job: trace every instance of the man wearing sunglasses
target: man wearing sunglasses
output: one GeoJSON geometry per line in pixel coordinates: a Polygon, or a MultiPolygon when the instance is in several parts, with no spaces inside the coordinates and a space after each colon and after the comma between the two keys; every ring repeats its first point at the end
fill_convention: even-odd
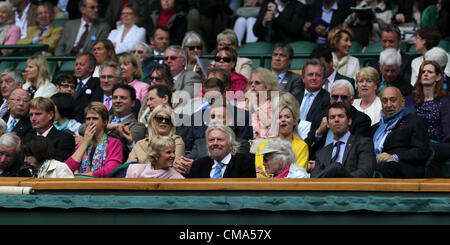
{"type": "Polygon", "coordinates": [[[186,95],[190,96],[187,98],[194,98],[196,94],[201,88],[202,80],[199,74],[195,72],[186,70],[187,55],[185,50],[178,45],[172,45],[167,48],[164,54],[164,63],[170,67],[170,71],[173,78],[174,84],[174,90],[180,93],[184,93],[180,97],[187,100],[186,95]]]}
{"type": "Polygon", "coordinates": [[[94,44],[97,40],[107,39],[110,31],[110,26],[104,22],[100,22],[98,19],[98,7],[99,5],[97,0],[83,0],[78,2],[81,14],[81,18],[67,21],[64,27],[63,33],[54,51],[55,56],[71,56],[76,55],[81,52],[92,52],[94,44]]]}
{"type": "MultiPolygon", "coordinates": [[[[349,81],[343,79],[334,82],[331,90],[330,99],[330,103],[332,104],[340,102],[344,104],[349,111],[350,118],[352,118],[352,122],[349,130],[351,134],[366,137],[370,137],[371,118],[364,113],[359,111],[352,105],[354,98],[354,91],[353,87],[349,81]]],[[[333,142],[333,133],[328,127],[327,122],[327,118],[323,117],[322,121],[319,127],[315,132],[314,138],[315,140],[312,153],[321,148],[333,142]]]]}

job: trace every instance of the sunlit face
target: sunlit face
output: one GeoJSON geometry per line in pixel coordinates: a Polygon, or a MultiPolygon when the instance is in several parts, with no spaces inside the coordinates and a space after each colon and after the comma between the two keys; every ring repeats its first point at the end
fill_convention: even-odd
{"type": "Polygon", "coordinates": [[[309,92],[314,92],[321,89],[323,85],[324,81],[323,73],[322,68],[320,65],[308,65],[305,70],[303,77],[303,81],[305,85],[306,90],[311,91],[309,92]]]}
{"type": "Polygon", "coordinates": [[[171,116],[163,112],[159,112],[152,120],[152,124],[158,135],[164,136],[168,136],[173,126],[171,122],[171,116]]]}
{"type": "Polygon", "coordinates": [[[92,125],[94,126],[96,130],[95,132],[95,136],[101,135],[104,133],[104,129],[106,126],[108,122],[102,119],[102,117],[97,113],[93,111],[88,111],[88,112],[85,117],[85,122],[87,127],[89,127],[92,125]]]}
{"type": "Polygon", "coordinates": [[[30,115],[30,120],[33,130],[40,134],[43,134],[46,130],[50,128],[53,123],[54,114],[52,111],[48,112],[43,109],[37,108],[30,108],[29,117],[30,115]]]}
{"type": "Polygon", "coordinates": [[[351,124],[352,120],[348,118],[346,114],[345,109],[341,108],[330,108],[328,113],[327,124],[328,128],[330,128],[334,135],[335,139],[339,139],[344,135],[347,133],[351,124]]]}
{"type": "Polygon", "coordinates": [[[265,154],[263,158],[264,158],[263,164],[265,168],[266,173],[270,175],[277,175],[283,172],[283,164],[280,160],[275,158],[273,154],[269,153],[267,154],[265,154]]]}
{"type": "Polygon", "coordinates": [[[404,107],[404,99],[400,91],[397,89],[393,87],[388,87],[383,90],[381,97],[382,109],[382,110],[384,114],[388,116],[393,114],[399,110],[403,105],[404,107]]]}
{"type": "Polygon", "coordinates": [[[272,70],[276,72],[277,73],[282,73],[288,70],[290,66],[292,61],[290,60],[288,52],[281,49],[274,49],[272,53],[272,59],[271,64],[272,70]]]}
{"type": "Polygon", "coordinates": [[[136,17],[132,9],[128,8],[124,8],[121,12],[121,20],[124,25],[131,25],[135,24],[136,18],[136,17]]]}
{"type": "Polygon", "coordinates": [[[160,71],[154,70],[156,71],[153,71],[149,79],[150,79],[150,81],[151,85],[158,84],[162,84],[168,86],[169,86],[169,83],[165,80],[162,78],[160,71]]]}
{"type": "Polygon", "coordinates": [[[116,70],[114,67],[106,66],[108,67],[104,67],[101,71],[100,78],[100,86],[103,91],[105,95],[111,95],[113,87],[117,84],[121,82],[116,76],[116,70]]]}
{"type": "Polygon", "coordinates": [[[41,26],[46,26],[51,24],[53,17],[51,13],[50,9],[43,5],[39,5],[37,8],[37,23],[41,26]]]}
{"type": "Polygon", "coordinates": [[[415,46],[415,50],[418,52],[423,54],[424,53],[427,51],[425,44],[426,44],[426,40],[422,39],[423,38],[419,36],[421,35],[416,35],[416,37],[414,41],[415,46]]]}
{"type": "Polygon", "coordinates": [[[169,146],[165,146],[162,148],[160,153],[156,160],[156,163],[153,164],[154,169],[156,170],[160,169],[164,169],[166,170],[171,167],[172,167],[175,159],[175,146],[173,145],[167,145],[169,146]]]}
{"type": "Polygon", "coordinates": [[[331,104],[338,103],[338,102],[342,103],[349,109],[351,108],[353,101],[349,88],[345,86],[341,86],[339,87],[333,87],[331,93],[330,102],[331,104]]]}
{"type": "Polygon", "coordinates": [[[80,11],[82,15],[83,18],[89,22],[91,22],[97,19],[98,17],[98,8],[99,6],[97,1],[93,0],[86,0],[86,6],[84,6],[80,7],[80,11]]]}
{"type": "Polygon", "coordinates": [[[93,54],[95,57],[98,65],[100,65],[104,63],[108,58],[108,52],[105,47],[103,43],[102,42],[98,42],[100,43],[95,44],[93,48],[93,54]]]}
{"type": "Polygon", "coordinates": [[[350,49],[352,45],[352,43],[350,37],[347,33],[342,33],[341,37],[336,46],[336,52],[338,57],[341,57],[349,55],[350,49]]]}
{"type": "Polygon", "coordinates": [[[94,69],[94,67],[90,67],[89,64],[89,56],[87,55],[83,55],[76,58],[75,69],[75,75],[77,78],[82,80],[88,78],[93,73],[94,69]]]}
{"type": "Polygon", "coordinates": [[[373,95],[376,95],[377,90],[377,86],[375,82],[372,80],[368,78],[360,77],[358,77],[357,81],[357,85],[359,94],[361,97],[365,97],[373,95]]]}
{"type": "Polygon", "coordinates": [[[0,77],[0,88],[3,98],[8,98],[12,91],[18,88],[20,88],[22,87],[22,83],[16,83],[12,77],[8,75],[5,74],[0,77]]]}
{"type": "Polygon", "coordinates": [[[400,66],[395,64],[393,65],[384,65],[380,66],[380,70],[383,77],[385,81],[389,83],[395,81],[399,75],[400,71],[400,66]]]}
{"type": "Polygon", "coordinates": [[[231,146],[228,140],[228,136],[226,133],[221,130],[217,129],[210,130],[207,136],[207,139],[209,154],[211,158],[217,161],[220,161],[228,155],[231,151],[231,146]]]}
{"type": "Polygon", "coordinates": [[[381,34],[382,42],[383,49],[389,48],[393,48],[397,50],[399,49],[401,43],[401,39],[398,38],[397,33],[393,32],[387,32],[383,31],[381,34]]]}
{"type": "Polygon", "coordinates": [[[292,134],[296,125],[293,114],[289,108],[285,108],[280,111],[278,120],[279,128],[279,135],[281,135],[288,136],[292,134]]]}
{"type": "Polygon", "coordinates": [[[56,86],[57,92],[60,93],[65,93],[69,94],[73,96],[75,95],[76,84],[70,82],[66,80],[65,81],[61,81],[61,84],[56,86]]]}
{"type": "Polygon", "coordinates": [[[155,33],[155,37],[150,38],[150,43],[153,49],[159,52],[164,52],[165,50],[169,45],[170,40],[169,36],[169,32],[159,29],[157,29],[155,33]]]}
{"type": "Polygon", "coordinates": [[[131,114],[132,112],[132,108],[134,107],[135,103],[131,98],[130,92],[128,90],[120,88],[118,88],[114,91],[112,99],[112,105],[114,110],[114,114],[119,117],[124,117],[131,114]]]}
{"type": "Polygon", "coordinates": [[[7,101],[8,108],[10,109],[10,114],[15,118],[21,118],[25,117],[28,112],[29,109],[30,97],[28,92],[22,89],[18,89],[14,91],[13,91],[7,101]]]}
{"type": "Polygon", "coordinates": [[[196,60],[195,59],[196,56],[201,57],[203,54],[203,49],[202,45],[198,42],[192,42],[188,45],[185,46],[185,50],[188,54],[188,58],[196,60]]]}
{"type": "Polygon", "coordinates": [[[140,60],[138,61],[142,62],[146,57],[145,51],[146,52],[144,47],[140,45],[137,45],[133,48],[132,53],[133,54],[140,60]]]}
{"type": "Polygon", "coordinates": [[[38,68],[33,61],[29,60],[31,61],[27,61],[26,66],[25,72],[26,76],[29,81],[33,82],[37,81],[39,74],[39,70],[38,68]]]}
{"type": "Polygon", "coordinates": [[[231,59],[231,56],[229,52],[222,50],[216,53],[215,59],[214,66],[220,68],[221,68],[229,72],[231,72],[235,65],[235,61],[234,63],[231,59]]]}
{"type": "Polygon", "coordinates": [[[134,79],[134,75],[137,69],[136,68],[132,63],[131,61],[125,59],[121,59],[119,63],[120,67],[122,71],[122,79],[128,83],[132,82],[134,79]]]}
{"type": "Polygon", "coordinates": [[[168,65],[170,67],[170,71],[172,76],[175,76],[185,69],[186,62],[185,59],[181,56],[179,51],[173,50],[167,50],[164,54],[164,64],[168,65]]]}
{"type": "Polygon", "coordinates": [[[153,89],[149,91],[147,95],[148,100],[147,101],[147,105],[151,112],[152,111],[153,111],[155,107],[156,107],[161,104],[168,104],[168,97],[167,95],[162,98],[160,98],[157,94],[157,89],[153,89]]]}
{"type": "Polygon", "coordinates": [[[267,90],[266,83],[261,79],[259,75],[254,73],[251,78],[250,83],[251,87],[251,91],[258,92],[262,91],[266,91],[267,90]]]}
{"type": "Polygon", "coordinates": [[[436,73],[436,71],[435,67],[431,64],[428,64],[423,67],[421,78],[421,82],[423,86],[434,86],[438,80],[439,81],[442,78],[441,74],[436,73]]]}
{"type": "Polygon", "coordinates": [[[218,49],[225,48],[223,47],[228,47],[232,48],[236,50],[237,49],[236,45],[233,45],[231,41],[226,38],[223,38],[218,41],[218,49]]]}
{"type": "Polygon", "coordinates": [[[1,9],[0,7],[0,25],[6,23],[10,18],[8,11],[6,7],[2,7],[1,9]]]}

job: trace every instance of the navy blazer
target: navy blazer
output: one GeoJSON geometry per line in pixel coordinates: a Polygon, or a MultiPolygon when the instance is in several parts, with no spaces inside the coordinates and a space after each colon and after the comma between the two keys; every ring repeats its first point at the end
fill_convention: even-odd
{"type": "MultiPolygon", "coordinates": [[[[250,160],[248,156],[243,154],[237,153],[238,154],[232,155],[231,159],[226,168],[224,173],[223,178],[256,178],[256,171],[254,162],[250,160]]],[[[210,174],[212,167],[214,164],[214,160],[209,157],[204,157],[194,161],[190,170],[189,178],[210,178],[210,174]]]]}
{"type": "Polygon", "coordinates": [[[99,78],[91,77],[86,83],[79,93],[76,93],[74,98],[75,100],[75,120],[81,123],[85,121],[84,109],[89,103],[94,101],[103,102],[103,92],[100,86],[100,82],[99,78]]]}

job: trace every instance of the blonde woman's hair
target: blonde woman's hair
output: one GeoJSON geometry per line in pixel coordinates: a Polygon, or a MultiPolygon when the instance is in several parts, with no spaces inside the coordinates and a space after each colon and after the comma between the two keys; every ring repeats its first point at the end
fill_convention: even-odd
{"type": "MultiPolygon", "coordinates": [[[[284,92],[280,94],[278,104],[279,102],[279,106],[276,107],[279,113],[278,114],[277,113],[278,117],[282,110],[286,108],[290,110],[292,114],[295,125],[293,129],[293,132],[294,138],[302,139],[298,132],[298,126],[300,119],[300,107],[299,103],[291,93],[287,92],[284,92]]],[[[277,130],[278,128],[278,123],[277,125],[277,130]]]]}
{"type": "MultiPolygon", "coordinates": [[[[47,81],[50,82],[52,81],[52,77],[48,63],[45,57],[39,54],[36,54],[32,56],[26,61],[26,65],[29,62],[33,62],[35,66],[36,66],[38,70],[37,87],[38,88],[45,84],[47,81]]],[[[32,83],[27,79],[29,81],[26,81],[32,83]]]]}
{"type": "Polygon", "coordinates": [[[341,25],[338,26],[330,30],[327,37],[327,44],[330,49],[334,52],[336,51],[336,48],[338,43],[342,37],[342,34],[345,33],[348,35],[351,40],[353,40],[354,34],[353,36],[353,31],[348,27],[341,25]]]}
{"type": "Polygon", "coordinates": [[[134,73],[134,79],[138,79],[142,78],[143,75],[141,63],[136,56],[130,53],[126,53],[122,54],[119,60],[119,64],[122,62],[130,62],[136,69],[136,71],[134,73]]]}
{"type": "Polygon", "coordinates": [[[175,146],[175,142],[174,141],[171,137],[165,136],[157,136],[150,139],[149,146],[148,159],[152,165],[153,164],[154,164],[161,153],[162,149],[167,146],[175,146]]]}
{"type": "Polygon", "coordinates": [[[158,135],[155,128],[153,126],[153,121],[155,117],[158,113],[164,113],[170,116],[171,118],[171,122],[172,126],[170,131],[168,135],[166,136],[171,137],[175,134],[176,129],[175,124],[176,126],[175,118],[175,114],[174,114],[172,109],[169,105],[163,104],[161,104],[156,107],[151,113],[149,117],[148,131],[149,137],[150,138],[157,137],[158,135]]]}
{"type": "Polygon", "coordinates": [[[363,67],[357,72],[356,76],[357,84],[360,79],[365,79],[372,80],[377,86],[377,90],[380,86],[380,84],[381,82],[379,74],[375,68],[371,67],[363,67]]]}
{"type": "Polygon", "coordinates": [[[281,91],[277,78],[271,71],[265,68],[259,67],[257,68],[251,72],[251,77],[253,77],[253,75],[258,75],[265,84],[267,91],[281,91]]]}

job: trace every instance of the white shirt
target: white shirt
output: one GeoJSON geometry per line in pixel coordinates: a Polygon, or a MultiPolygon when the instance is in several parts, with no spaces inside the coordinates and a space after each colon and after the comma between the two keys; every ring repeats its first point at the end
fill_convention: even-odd
{"type": "MultiPolygon", "coordinates": [[[[80,26],[78,30],[76,40],[75,38],[74,48],[77,45],[81,38],[81,37],[85,31],[85,24],[88,24],[89,27],[88,30],[89,31],[92,25],[92,23],[87,23],[82,17],[81,20],[80,26]]],[[[83,50],[83,48],[81,48],[80,51],[81,53],[83,50]]],[[[86,40],[87,42],[87,39],[86,40]]]]}
{"type": "MultiPolygon", "coordinates": [[[[227,166],[228,165],[230,161],[232,156],[230,152],[226,157],[222,159],[221,163],[225,164],[224,165],[221,170],[221,174],[223,178],[223,176],[227,166]]],[[[210,175],[211,179],[214,176],[215,170],[217,166],[220,163],[215,160],[214,159],[214,163],[211,170],[210,175]]]]}
{"type": "Polygon", "coordinates": [[[37,133],[37,136],[42,136],[47,137],[48,134],[53,127],[53,125],[42,134],[37,133]]]}
{"type": "Polygon", "coordinates": [[[329,92],[330,94],[331,92],[331,88],[335,79],[336,73],[337,73],[335,69],[334,72],[327,78],[327,82],[325,84],[324,82],[323,88],[329,92]]]}
{"type": "Polygon", "coordinates": [[[16,120],[15,125],[17,125],[17,124],[20,120],[20,118],[14,118],[10,115],[7,122],[7,130],[9,128],[11,124],[13,119],[15,119],[16,120]]]}
{"type": "Polygon", "coordinates": [[[16,8],[15,11],[15,25],[19,26],[21,31],[20,39],[26,38],[27,34],[28,17],[28,13],[30,9],[31,5],[31,3],[29,3],[22,13],[22,15],[19,19],[18,13],[16,8]]]}

